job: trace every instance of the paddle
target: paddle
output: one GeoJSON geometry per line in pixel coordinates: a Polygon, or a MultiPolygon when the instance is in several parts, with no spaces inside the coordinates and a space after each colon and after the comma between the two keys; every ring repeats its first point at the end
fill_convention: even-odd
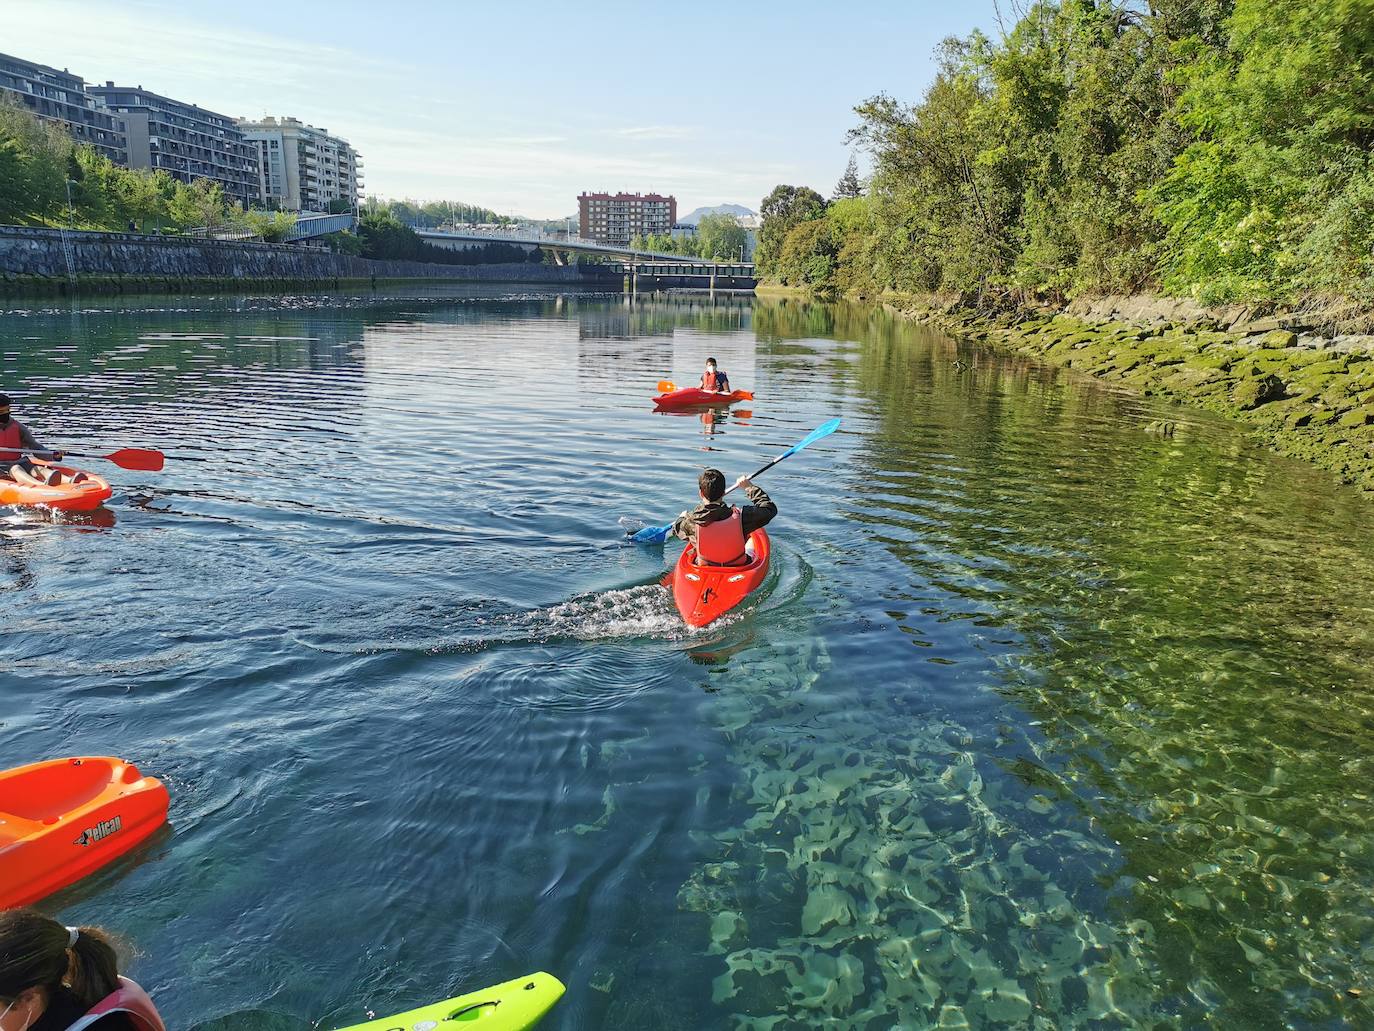
{"type": "MultiPolygon", "coordinates": [[[[821,425],[796,444],[756,471],[751,478],[758,476],[787,458],[834,432],[839,427],[841,420],[836,418],[821,425]]],[[[649,526],[629,535],[631,540],[637,543],[663,543],[672,527],[671,523],[664,526],[649,526]]],[[[734,489],[733,485],[724,493],[729,494],[734,489]]]]}
{"type": "MultiPolygon", "coordinates": [[[[103,455],[72,451],[62,451],[63,457],[93,458],[111,461],[122,468],[140,471],[161,471],[164,467],[164,454],[157,450],[137,448],[125,448],[103,455]]],[[[21,453],[37,455],[52,455],[56,449],[48,450],[20,449],[21,453]]]]}

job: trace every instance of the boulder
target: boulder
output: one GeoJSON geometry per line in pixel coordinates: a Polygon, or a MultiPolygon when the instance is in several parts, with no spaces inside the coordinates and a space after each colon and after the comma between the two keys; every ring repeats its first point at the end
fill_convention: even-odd
{"type": "Polygon", "coordinates": [[[1255,378],[1245,379],[1235,385],[1231,393],[1231,401],[1242,410],[1252,410],[1270,402],[1282,399],[1285,395],[1286,388],[1284,382],[1274,374],[1266,374],[1255,378]]]}
{"type": "Polygon", "coordinates": [[[1293,347],[1297,342],[1297,335],[1291,331],[1280,329],[1275,329],[1257,338],[1247,338],[1246,343],[1252,343],[1259,348],[1268,349],[1277,349],[1293,347]]]}

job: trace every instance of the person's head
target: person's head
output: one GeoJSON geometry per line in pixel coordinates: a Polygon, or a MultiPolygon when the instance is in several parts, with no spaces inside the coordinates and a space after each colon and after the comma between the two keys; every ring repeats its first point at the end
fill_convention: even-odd
{"type": "Polygon", "coordinates": [[[6,425],[10,417],[10,411],[11,401],[8,395],[0,393],[0,426],[6,425]]]}
{"type": "Polygon", "coordinates": [[[60,991],[68,991],[86,1010],[118,988],[117,954],[107,935],[93,927],[70,928],[33,910],[0,911],[0,1031],[23,1031],[36,1022],[47,1008],[52,997],[60,991]]]}
{"type": "Polygon", "coordinates": [[[703,471],[699,477],[699,493],[703,500],[708,502],[721,500],[724,496],[726,485],[725,478],[722,472],[712,468],[703,471]]]}
{"type": "Polygon", "coordinates": [[[706,360],[706,371],[709,373],[715,373],[717,369],[717,360],[713,357],[708,357],[706,360]]]}

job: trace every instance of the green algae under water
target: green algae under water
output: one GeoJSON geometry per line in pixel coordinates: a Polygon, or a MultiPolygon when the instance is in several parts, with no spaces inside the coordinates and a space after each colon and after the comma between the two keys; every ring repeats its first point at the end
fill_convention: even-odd
{"type": "Polygon", "coordinates": [[[126,423],[149,427],[135,439],[211,459],[158,477],[118,475],[113,526],[37,523],[12,513],[4,529],[5,711],[0,766],[78,750],[124,752],[172,782],[174,832],[151,853],[54,900],[64,918],[107,922],[131,935],[143,953],[135,970],[183,1026],[337,1025],[544,967],[571,988],[546,1026],[639,1028],[1336,1027],[1369,1022],[1374,949],[1374,535],[1370,504],[1311,469],[1267,454],[1232,426],[898,322],[873,309],[782,302],[429,292],[399,298],[187,299],[5,315],[3,386],[43,413],[50,438],[104,440],[126,423]],[[704,461],[745,472],[834,413],[846,418],[842,435],[768,474],[780,506],[775,569],[754,605],[703,634],[685,632],[653,579],[674,553],[618,546],[617,515],[668,516],[688,503],[693,473],[704,461]],[[759,398],[748,413],[659,417],[645,401],[657,378],[687,379],[707,352],[759,398]],[[1179,424],[1170,440],[1144,432],[1164,417],[1179,424]],[[361,497],[353,479],[388,472],[361,497]]]}

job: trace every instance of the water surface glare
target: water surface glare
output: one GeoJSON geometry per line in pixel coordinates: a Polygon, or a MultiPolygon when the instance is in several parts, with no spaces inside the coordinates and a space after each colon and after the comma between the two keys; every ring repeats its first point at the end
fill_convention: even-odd
{"type": "Polygon", "coordinates": [[[544,968],[568,983],[549,1029],[1317,1027],[1374,1026],[1374,509],[1322,473],[1263,452],[1233,426],[894,321],[878,309],[701,297],[628,298],[489,288],[354,296],[123,299],[15,305],[0,314],[0,385],[42,440],[93,450],[140,444],[187,457],[155,475],[109,468],[116,496],[97,516],[56,520],[0,509],[0,768],[66,754],[119,754],[168,781],[172,827],[146,849],[45,903],[60,919],[116,928],[139,953],[132,967],[174,1026],[223,1029],[337,1027],[544,968]],[[691,504],[702,464],[747,473],[836,414],[843,429],[761,480],[779,502],[773,569],[755,599],[716,626],[687,631],[657,580],[678,549],[624,546],[618,517],[662,522],[691,504]],[[690,383],[708,353],[757,401],[713,416],[655,414],[648,399],[660,377],[690,383]],[[1179,423],[1169,440],[1145,431],[1162,417],[1179,423]]]}

